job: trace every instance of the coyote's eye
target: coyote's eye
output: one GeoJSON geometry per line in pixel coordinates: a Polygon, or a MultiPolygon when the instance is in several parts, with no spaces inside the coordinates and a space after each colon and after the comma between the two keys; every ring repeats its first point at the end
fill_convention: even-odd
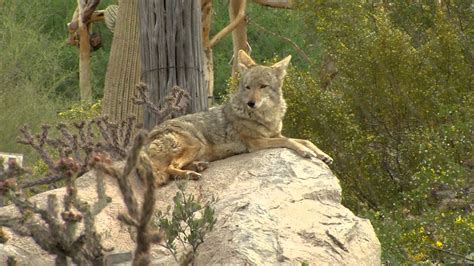
{"type": "Polygon", "coordinates": [[[265,84],[261,84],[263,85],[260,85],[260,88],[264,89],[262,88],[266,88],[269,86],[265,84]]]}
{"type": "Polygon", "coordinates": [[[244,87],[248,90],[250,90],[250,86],[246,86],[244,87]]]}

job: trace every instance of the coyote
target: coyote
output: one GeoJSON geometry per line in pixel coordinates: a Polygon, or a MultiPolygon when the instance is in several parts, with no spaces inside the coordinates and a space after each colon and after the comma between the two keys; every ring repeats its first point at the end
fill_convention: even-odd
{"type": "Polygon", "coordinates": [[[241,49],[238,54],[238,62],[240,77],[238,89],[224,105],[211,108],[207,111],[188,115],[165,121],[153,129],[150,133],[145,155],[151,162],[153,169],[157,174],[159,184],[166,184],[170,177],[190,179],[199,179],[201,176],[200,172],[207,168],[209,162],[239,154],[263,149],[284,147],[292,150],[301,156],[307,158],[315,157],[321,159],[328,164],[332,163],[333,159],[307,140],[287,138],[281,135],[282,125],[282,120],[286,111],[286,104],[283,98],[281,89],[291,55],[271,66],[258,65],[241,49]]]}

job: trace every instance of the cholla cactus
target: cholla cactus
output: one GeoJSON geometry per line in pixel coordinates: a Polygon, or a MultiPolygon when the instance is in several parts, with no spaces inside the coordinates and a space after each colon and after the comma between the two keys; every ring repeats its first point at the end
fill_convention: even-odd
{"type": "Polygon", "coordinates": [[[121,170],[115,167],[109,162],[100,159],[94,166],[99,172],[105,173],[117,179],[127,210],[127,214],[123,213],[119,215],[118,219],[122,221],[123,223],[136,229],[136,246],[133,265],[148,265],[150,261],[149,252],[152,243],[159,243],[162,238],[161,232],[152,229],[150,223],[155,207],[155,190],[156,184],[154,175],[149,161],[145,158],[140,156],[140,152],[145,142],[147,135],[146,131],[140,131],[136,137],[127,158],[125,167],[121,170]],[[137,201],[136,194],[132,188],[129,177],[134,168],[141,179],[145,182],[144,186],[146,189],[141,206],[137,201]]]}
{"type": "Polygon", "coordinates": [[[33,135],[27,126],[23,126],[20,130],[22,137],[17,142],[30,146],[36,151],[47,166],[49,170],[45,177],[35,180],[30,180],[19,184],[19,188],[26,188],[36,186],[42,184],[50,184],[65,178],[58,171],[56,158],[63,159],[72,157],[79,165],[78,176],[80,176],[89,170],[89,161],[96,153],[108,153],[113,159],[118,160],[125,159],[134,128],[140,128],[141,126],[136,124],[134,117],[130,117],[126,120],[118,124],[109,121],[107,117],[101,117],[87,122],[83,121],[69,126],[63,123],[58,124],[56,128],[60,133],[58,137],[50,137],[50,133],[51,126],[43,124],[41,134],[33,135]]]}
{"type": "Polygon", "coordinates": [[[75,180],[80,172],[80,164],[74,158],[63,158],[56,165],[56,171],[61,174],[66,181],[66,194],[63,200],[63,208],[60,212],[57,196],[53,194],[48,195],[47,205],[47,209],[42,209],[22,197],[12,190],[9,191],[9,198],[13,202],[20,212],[21,216],[17,217],[7,217],[0,215],[0,226],[4,226],[9,228],[19,235],[31,237],[41,248],[50,253],[56,255],[56,265],[65,265],[69,256],[73,262],[79,265],[90,264],[94,264],[103,261],[105,248],[101,245],[101,236],[96,232],[94,220],[96,215],[98,215],[111,199],[105,195],[105,185],[102,175],[97,175],[97,189],[98,201],[92,205],[78,198],[78,192],[75,184],[75,180]],[[79,223],[83,224],[81,232],[77,233],[79,223]],[[44,223],[37,222],[40,218],[44,223]]]}
{"type": "MultiPolygon", "coordinates": [[[[137,126],[133,117],[119,124],[110,122],[106,116],[86,122],[73,123],[73,127],[60,122],[56,127],[59,137],[51,137],[49,133],[51,127],[47,125],[43,126],[40,134],[33,135],[27,126],[22,127],[20,143],[31,146],[40,156],[49,169],[46,176],[37,180],[16,183],[20,175],[30,175],[24,169],[13,166],[6,170],[0,168],[0,193],[6,194],[20,212],[21,216],[15,217],[0,216],[0,226],[8,227],[19,235],[32,237],[41,248],[50,253],[56,255],[56,265],[65,265],[69,256],[75,264],[103,264],[105,251],[101,243],[101,236],[96,232],[94,223],[95,217],[107,204],[110,200],[106,195],[103,177],[100,173],[105,173],[116,178],[121,189],[128,213],[119,215],[118,219],[130,226],[136,228],[137,236],[134,265],[145,265],[150,263],[149,255],[151,244],[161,242],[162,233],[151,228],[150,222],[154,212],[155,200],[155,178],[149,161],[144,157],[139,156],[148,134],[141,130],[136,136],[130,151],[128,151],[132,133],[137,126]],[[47,209],[42,209],[21,196],[15,189],[27,188],[42,184],[49,184],[61,180],[66,180],[66,192],[61,212],[56,195],[48,195],[47,209]],[[92,168],[98,170],[97,179],[97,189],[98,201],[92,205],[79,199],[75,181],[79,177],[92,168]],[[128,179],[134,169],[146,186],[143,204],[139,205],[128,179]],[[126,159],[125,169],[121,170],[111,165],[112,160],[126,159]],[[82,222],[82,232],[76,232],[82,222]]],[[[189,100],[189,93],[175,86],[161,108],[156,109],[161,122],[168,118],[184,114],[189,100]]],[[[151,106],[144,93],[143,104],[151,106]]]]}
{"type": "Polygon", "coordinates": [[[156,115],[156,119],[155,123],[159,124],[168,119],[177,117],[185,114],[187,107],[190,102],[190,97],[189,93],[185,90],[178,86],[174,86],[169,93],[160,104],[154,104],[149,98],[147,85],[144,83],[139,83],[137,86],[138,95],[133,100],[135,104],[139,105],[143,105],[156,115]]]}

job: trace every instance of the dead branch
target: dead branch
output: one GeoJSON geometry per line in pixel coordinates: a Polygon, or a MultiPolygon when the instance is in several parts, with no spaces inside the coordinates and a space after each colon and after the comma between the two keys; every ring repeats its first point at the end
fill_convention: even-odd
{"type": "Polygon", "coordinates": [[[202,18],[203,32],[203,45],[205,49],[209,47],[210,40],[209,39],[211,27],[212,17],[212,0],[202,0],[201,3],[202,18]]]}
{"type": "MultiPolygon", "coordinates": [[[[47,164],[48,171],[44,177],[38,179],[32,180],[28,178],[18,184],[18,188],[27,188],[39,185],[50,184],[65,179],[58,167],[58,163],[61,159],[72,158],[79,163],[79,169],[78,176],[80,176],[90,169],[89,162],[94,155],[105,153],[114,159],[119,160],[126,158],[127,149],[128,149],[134,128],[139,128],[134,117],[130,117],[126,120],[119,123],[113,123],[109,121],[107,117],[101,117],[91,121],[76,123],[72,126],[61,123],[56,126],[56,130],[61,134],[57,137],[51,139],[49,132],[50,126],[46,125],[42,126],[41,134],[33,135],[27,126],[20,127],[21,137],[17,142],[30,146],[39,154],[41,159],[47,164]]],[[[0,171],[0,177],[17,177],[21,175],[31,176],[31,173],[23,169],[18,169],[18,167],[9,167],[9,171],[0,171]]]]}
{"type": "Polygon", "coordinates": [[[264,6],[275,8],[292,8],[293,6],[293,0],[253,0],[254,2],[264,6]]]}
{"type": "Polygon", "coordinates": [[[110,200],[105,193],[105,185],[101,176],[97,175],[97,188],[98,202],[94,204],[94,211],[91,211],[90,205],[77,197],[77,189],[75,184],[75,180],[80,170],[79,163],[71,158],[59,160],[56,168],[60,170],[61,175],[66,176],[66,189],[67,193],[64,197],[63,211],[60,213],[57,197],[55,194],[48,195],[47,205],[47,209],[42,209],[14,192],[10,190],[9,197],[21,214],[21,217],[0,217],[0,226],[8,227],[16,233],[23,236],[30,236],[41,248],[50,253],[56,255],[56,264],[67,262],[67,257],[71,258],[73,262],[79,265],[91,264],[103,260],[105,250],[101,244],[101,236],[96,232],[94,220],[96,215],[101,211],[110,200]],[[82,222],[84,224],[83,230],[77,235],[78,224],[82,222]],[[39,217],[44,223],[38,222],[39,217]],[[29,215],[33,213],[37,215],[29,215]]]}
{"type": "Polygon", "coordinates": [[[105,19],[105,10],[96,10],[95,12],[94,10],[87,23],[97,22],[100,21],[104,21],[105,19]]]}
{"type": "MultiPolygon", "coordinates": [[[[100,0],[89,0],[83,7],[81,4],[81,10],[82,10],[81,14],[81,18],[82,22],[87,23],[91,18],[95,10],[99,4],[100,2],[100,0]]],[[[78,3],[82,2],[83,1],[79,1],[78,3]]]]}
{"type": "Polygon", "coordinates": [[[232,32],[239,24],[244,22],[246,15],[245,17],[246,6],[247,0],[242,0],[242,2],[240,8],[237,15],[234,20],[233,20],[223,29],[214,36],[211,40],[208,47],[212,47],[224,37],[228,34],[232,32]]]}
{"type": "Polygon", "coordinates": [[[20,130],[23,136],[23,139],[19,139],[17,143],[28,145],[32,147],[38,154],[41,158],[47,165],[50,169],[53,169],[55,165],[53,161],[53,160],[49,154],[44,148],[45,144],[46,144],[46,140],[50,126],[46,125],[42,125],[42,131],[41,135],[36,135],[36,139],[32,136],[31,132],[27,126],[26,125],[20,128],[20,130]]]}
{"type": "Polygon", "coordinates": [[[147,108],[152,112],[156,114],[157,120],[155,124],[159,124],[166,120],[170,118],[174,118],[183,115],[186,111],[187,107],[190,102],[190,96],[188,92],[178,86],[174,86],[166,97],[165,97],[163,106],[157,105],[152,102],[149,98],[148,93],[148,86],[144,83],[139,83],[137,86],[138,95],[133,99],[133,102],[138,105],[143,105],[147,108]]]}
{"type": "Polygon", "coordinates": [[[474,263],[474,260],[471,259],[461,254],[459,254],[455,252],[449,250],[436,247],[428,245],[425,245],[425,247],[442,252],[454,257],[460,258],[464,260],[464,262],[469,263],[474,263]]]}
{"type": "Polygon", "coordinates": [[[109,163],[99,160],[93,165],[97,171],[110,175],[117,179],[123,198],[125,204],[127,208],[128,214],[120,214],[118,219],[127,225],[135,228],[137,235],[136,240],[137,244],[134,258],[133,265],[148,265],[150,261],[149,252],[152,243],[160,242],[162,238],[161,233],[150,228],[150,221],[153,215],[155,206],[155,192],[156,182],[150,162],[143,156],[139,156],[148,134],[144,131],[140,131],[135,138],[131,149],[128,155],[124,169],[121,171],[109,163]],[[139,176],[145,183],[146,190],[144,196],[143,203],[139,206],[135,193],[129,181],[129,176],[135,168],[139,176]]]}

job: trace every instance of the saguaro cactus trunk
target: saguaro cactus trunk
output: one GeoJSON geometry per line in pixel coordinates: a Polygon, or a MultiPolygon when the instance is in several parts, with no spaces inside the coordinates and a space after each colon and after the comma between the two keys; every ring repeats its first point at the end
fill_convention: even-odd
{"type": "Polygon", "coordinates": [[[138,2],[134,0],[121,0],[114,30],[114,36],[106,76],[103,103],[103,114],[109,116],[112,121],[123,121],[130,115],[134,115],[138,117],[139,121],[142,121],[143,111],[143,107],[133,103],[136,87],[140,80],[140,59],[138,7],[138,2]]]}
{"type": "MultiPolygon", "coordinates": [[[[204,76],[204,53],[202,39],[201,2],[197,0],[139,0],[140,26],[140,41],[141,73],[142,81],[149,87],[150,99],[157,105],[161,106],[170,90],[176,85],[181,87],[189,92],[191,97],[191,102],[188,107],[188,112],[194,112],[206,110],[208,106],[207,99],[207,87],[204,76]]],[[[155,126],[157,119],[155,114],[145,108],[144,125],[148,130],[155,126]]]]}

